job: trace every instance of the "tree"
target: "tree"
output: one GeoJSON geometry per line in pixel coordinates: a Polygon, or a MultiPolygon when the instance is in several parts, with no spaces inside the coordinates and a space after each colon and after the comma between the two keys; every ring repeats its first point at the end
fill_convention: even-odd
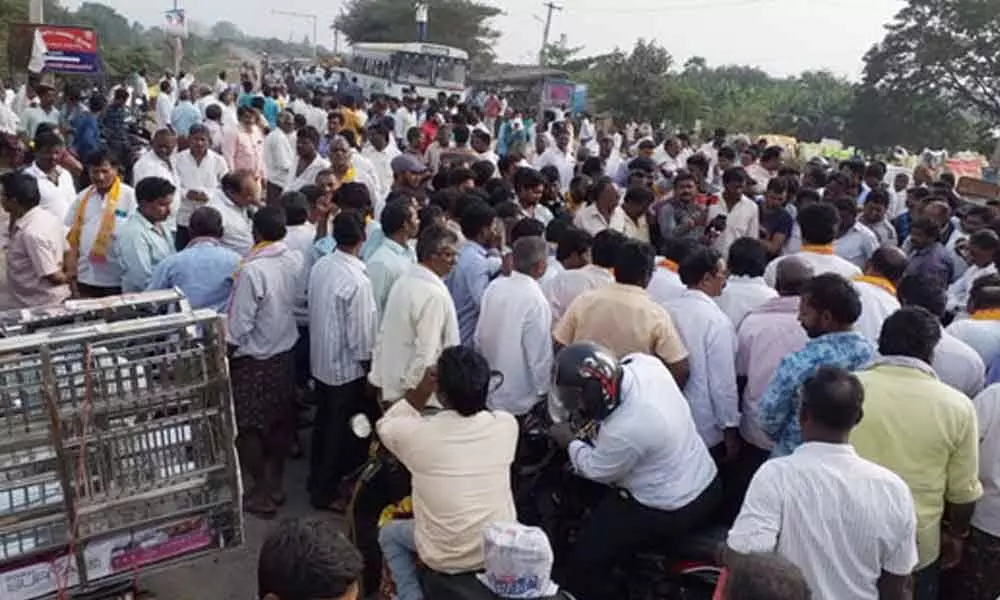
{"type": "Polygon", "coordinates": [[[242,31],[236,25],[229,21],[219,21],[212,26],[210,30],[210,37],[220,40],[234,41],[241,40],[245,37],[242,31]]]}
{"type": "Polygon", "coordinates": [[[595,68],[591,82],[590,91],[594,94],[596,105],[601,109],[621,118],[638,120],[662,118],[669,106],[669,92],[668,79],[673,61],[671,55],[655,42],[639,39],[630,54],[617,50],[595,68]]]}
{"type": "Polygon", "coordinates": [[[935,95],[951,106],[973,109],[995,121],[1000,117],[1000,4],[994,0],[908,0],[907,6],[897,13],[884,39],[865,55],[865,85],[904,94],[935,95]]]}
{"type": "MultiPolygon", "coordinates": [[[[501,33],[490,26],[489,20],[503,13],[500,9],[476,0],[437,0],[429,3],[428,41],[462,49],[469,53],[471,62],[481,65],[491,63],[495,56],[494,47],[501,33]]],[[[416,40],[416,27],[413,0],[349,0],[340,16],[335,20],[335,25],[352,43],[367,42],[411,42],[416,40]]]]}
{"type": "Polygon", "coordinates": [[[977,147],[979,124],[966,113],[950,110],[946,101],[933,93],[913,94],[862,84],[857,89],[846,121],[846,136],[852,144],[871,152],[884,152],[895,146],[902,146],[913,152],[919,152],[923,147],[962,149],[977,147]]]}
{"type": "Polygon", "coordinates": [[[569,46],[567,38],[564,34],[557,42],[551,42],[546,45],[543,55],[543,66],[559,69],[566,68],[584,48],[584,46],[569,46]]]}

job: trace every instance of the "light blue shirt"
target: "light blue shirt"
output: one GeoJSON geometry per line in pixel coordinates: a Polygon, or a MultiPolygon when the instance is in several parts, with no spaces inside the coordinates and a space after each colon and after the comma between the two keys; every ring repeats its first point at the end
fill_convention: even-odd
{"type": "Polygon", "coordinates": [[[171,125],[177,135],[184,137],[188,136],[192,126],[201,124],[202,120],[202,116],[200,111],[194,104],[189,101],[183,101],[176,105],[170,116],[171,125]]]}
{"type": "Polygon", "coordinates": [[[475,328],[478,320],[482,298],[489,283],[499,273],[500,263],[496,258],[492,259],[485,247],[468,239],[460,250],[457,264],[445,280],[447,286],[455,304],[462,345],[472,347],[475,328]]]}
{"type": "MultiPolygon", "coordinates": [[[[385,237],[380,224],[377,220],[371,220],[366,227],[366,240],[362,247],[360,256],[361,260],[366,261],[370,258],[386,238],[385,237]]],[[[336,247],[337,244],[335,239],[331,233],[315,242],[313,246],[313,264],[321,258],[332,253],[336,247]]]]}
{"type": "Polygon", "coordinates": [[[221,245],[218,240],[210,239],[196,240],[182,251],[165,259],[154,269],[148,289],[153,290],[177,287],[185,294],[193,308],[208,308],[221,312],[226,309],[233,282],[233,276],[242,261],[240,255],[234,251],[221,245]]]}
{"type": "Polygon", "coordinates": [[[122,271],[122,290],[127,293],[145,291],[150,281],[154,268],[175,253],[173,233],[162,222],[159,226],[152,224],[137,210],[121,227],[116,233],[113,249],[114,257],[122,271]]]}

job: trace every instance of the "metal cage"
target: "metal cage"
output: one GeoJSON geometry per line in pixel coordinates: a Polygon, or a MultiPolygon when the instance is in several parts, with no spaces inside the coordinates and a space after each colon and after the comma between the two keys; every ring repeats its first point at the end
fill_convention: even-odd
{"type": "Polygon", "coordinates": [[[108,322],[60,317],[56,328],[0,340],[0,600],[49,597],[67,590],[84,591],[135,576],[138,569],[194,558],[210,551],[242,544],[243,530],[239,473],[234,445],[235,431],[222,318],[211,311],[192,311],[175,303],[172,314],[108,322]]]}

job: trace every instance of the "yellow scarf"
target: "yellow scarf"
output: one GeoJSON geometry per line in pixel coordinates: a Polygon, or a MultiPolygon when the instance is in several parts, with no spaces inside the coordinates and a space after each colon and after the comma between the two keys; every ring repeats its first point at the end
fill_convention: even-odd
{"type": "Polygon", "coordinates": [[[801,251],[824,255],[834,255],[834,246],[831,244],[823,245],[803,244],[801,247],[801,251]]]}
{"type": "MultiPolygon", "coordinates": [[[[116,176],[107,195],[107,202],[103,211],[97,236],[89,254],[89,261],[97,263],[107,262],[107,253],[113,241],[113,235],[116,224],[116,212],[120,198],[121,186],[120,178],[116,176]]],[[[92,185],[87,191],[79,205],[74,218],[74,222],[67,236],[67,240],[72,251],[78,255],[80,251],[81,237],[87,205],[96,188],[92,185]]]]}
{"type": "Polygon", "coordinates": [[[992,308],[990,309],[983,309],[977,310],[971,314],[970,318],[973,320],[977,320],[1000,321],[1000,308],[992,308]]]}
{"type": "Polygon", "coordinates": [[[664,268],[672,272],[677,273],[679,267],[676,262],[669,259],[663,258],[657,265],[664,268]]]}
{"type": "Polygon", "coordinates": [[[875,276],[862,275],[854,278],[854,281],[865,282],[880,288],[886,291],[894,297],[897,295],[896,287],[887,279],[883,277],[875,276]]]}

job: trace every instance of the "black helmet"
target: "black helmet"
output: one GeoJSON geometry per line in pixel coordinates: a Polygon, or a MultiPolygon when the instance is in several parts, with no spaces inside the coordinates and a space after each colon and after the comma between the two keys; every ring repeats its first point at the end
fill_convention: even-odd
{"type": "Polygon", "coordinates": [[[554,379],[552,389],[554,412],[560,410],[570,413],[576,413],[588,419],[604,420],[620,403],[619,394],[622,370],[613,353],[599,344],[583,340],[565,347],[556,355],[554,379]]]}

